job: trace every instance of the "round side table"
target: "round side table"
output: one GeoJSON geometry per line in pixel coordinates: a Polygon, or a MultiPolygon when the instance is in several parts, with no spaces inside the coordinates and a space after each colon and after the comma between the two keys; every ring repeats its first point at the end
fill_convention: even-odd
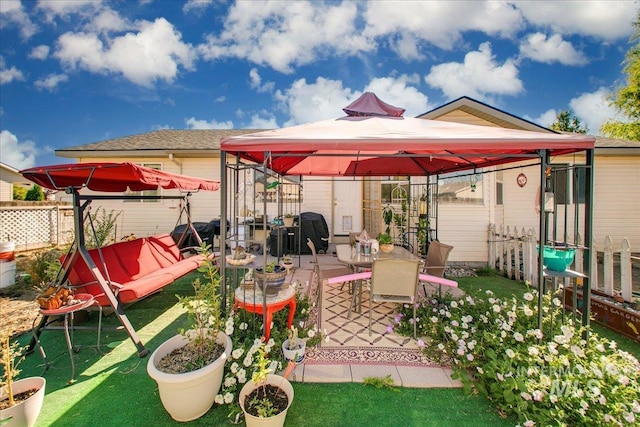
{"type": "Polygon", "coordinates": [[[234,297],[235,301],[234,306],[237,308],[242,308],[249,312],[264,315],[265,329],[265,340],[269,340],[273,314],[288,306],[289,310],[287,325],[288,329],[292,327],[296,306],[295,289],[289,284],[284,284],[277,294],[273,295],[267,295],[266,300],[266,312],[265,307],[264,293],[259,289],[246,289],[241,286],[237,288],[234,293],[234,297]]]}

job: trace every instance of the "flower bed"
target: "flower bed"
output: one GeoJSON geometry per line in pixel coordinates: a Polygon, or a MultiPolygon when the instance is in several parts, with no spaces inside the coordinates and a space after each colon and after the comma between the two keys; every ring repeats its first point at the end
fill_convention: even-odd
{"type": "MultiPolygon", "coordinates": [[[[561,319],[563,304],[557,296],[545,295],[542,308],[543,328],[538,330],[538,296],[535,290],[525,293],[523,300],[494,298],[489,290],[484,298],[466,297],[455,299],[448,295],[419,302],[417,321],[422,335],[431,338],[424,343],[424,349],[430,357],[453,365],[455,377],[461,380],[467,392],[477,391],[491,399],[502,413],[514,414],[524,426],[552,426],[637,425],[640,415],[640,402],[637,394],[640,384],[640,364],[635,357],[618,349],[615,342],[606,340],[591,331],[588,342],[584,340],[581,327],[569,321],[562,325],[561,319]]],[[[397,317],[396,329],[403,333],[413,333],[412,306],[404,305],[397,317]]]]}

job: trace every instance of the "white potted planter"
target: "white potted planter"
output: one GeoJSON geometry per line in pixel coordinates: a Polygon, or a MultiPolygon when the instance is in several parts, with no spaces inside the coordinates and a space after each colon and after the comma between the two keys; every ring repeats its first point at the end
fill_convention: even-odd
{"type": "MultiPolygon", "coordinates": [[[[0,411],[0,425],[4,427],[29,427],[34,426],[40,413],[44,401],[46,381],[44,377],[31,377],[19,380],[13,382],[13,392],[14,396],[23,392],[33,389],[39,390],[27,399],[9,408],[0,411]]],[[[8,398],[5,389],[0,389],[0,401],[8,398]]]]}
{"type": "Polygon", "coordinates": [[[268,374],[265,383],[276,386],[282,389],[286,395],[288,400],[288,406],[281,412],[273,416],[263,418],[248,414],[245,409],[245,400],[248,395],[257,388],[262,386],[262,384],[258,384],[252,381],[248,381],[241,390],[239,396],[239,402],[244,414],[247,427],[282,427],[284,424],[287,412],[294,398],[294,391],[290,382],[285,378],[279,375],[272,374],[268,374]]]}
{"type": "Polygon", "coordinates": [[[202,416],[213,406],[215,398],[220,389],[222,383],[225,363],[232,350],[232,339],[223,332],[218,332],[217,343],[223,345],[225,349],[221,357],[211,364],[197,370],[180,374],[172,374],[159,371],[156,367],[157,362],[175,349],[186,345],[188,340],[184,335],[177,335],[166,341],[155,350],[148,361],[147,368],[148,375],[157,382],[160,396],[163,406],[174,420],[181,422],[194,420],[202,416]]]}
{"type": "Polygon", "coordinates": [[[289,343],[289,338],[283,342],[282,347],[283,354],[287,362],[288,361],[293,361],[297,364],[303,363],[305,356],[306,346],[306,342],[300,338],[295,341],[297,341],[293,348],[290,348],[289,343]]]}

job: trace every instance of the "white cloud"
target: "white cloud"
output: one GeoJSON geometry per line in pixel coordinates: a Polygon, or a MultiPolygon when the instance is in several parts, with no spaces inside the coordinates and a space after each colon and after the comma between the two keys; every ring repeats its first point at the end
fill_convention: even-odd
{"type": "Polygon", "coordinates": [[[46,77],[42,79],[38,79],[34,84],[35,87],[40,90],[47,90],[51,92],[55,91],[59,84],[63,83],[68,81],[68,76],[64,74],[51,74],[46,77]]]}
{"type": "Polygon", "coordinates": [[[296,81],[285,91],[277,90],[275,96],[281,107],[289,116],[289,120],[284,123],[284,127],[305,123],[329,119],[344,115],[342,109],[362,94],[343,87],[341,81],[318,77],[314,83],[307,83],[305,79],[300,79],[296,81]]]}
{"type": "Polygon", "coordinates": [[[35,158],[39,151],[34,142],[31,141],[19,142],[17,137],[8,130],[2,130],[0,133],[0,151],[2,154],[2,162],[11,166],[19,170],[35,166],[35,158]]]}
{"type": "Polygon", "coordinates": [[[260,93],[269,93],[273,92],[275,84],[274,82],[267,82],[262,85],[261,77],[256,68],[252,68],[249,73],[250,81],[250,87],[260,93]]]}
{"type": "Polygon", "coordinates": [[[551,126],[556,120],[558,112],[554,109],[549,109],[536,118],[533,118],[527,115],[522,116],[527,120],[542,126],[545,127],[550,128],[551,126]]]}
{"type": "Polygon", "coordinates": [[[73,69],[78,68],[97,73],[108,74],[112,73],[121,74],[127,79],[136,84],[146,87],[151,87],[154,82],[161,80],[171,83],[177,78],[179,65],[188,71],[194,68],[195,53],[191,45],[182,42],[180,33],[167,21],[163,18],[158,18],[154,22],[142,21],[138,23],[138,32],[130,33],[114,38],[110,44],[104,43],[97,34],[80,32],[76,33],[67,32],[58,39],[56,50],[54,54],[63,64],[73,69]]]}
{"type": "Polygon", "coordinates": [[[44,12],[47,20],[51,22],[57,17],[65,19],[69,19],[69,15],[78,14],[90,13],[101,8],[102,6],[102,0],[57,0],[53,1],[39,1],[37,4],[38,9],[44,12]]]}
{"type": "Polygon", "coordinates": [[[186,4],[183,7],[183,13],[187,13],[193,10],[199,11],[204,9],[213,4],[213,0],[188,0],[186,4]]]}
{"type": "Polygon", "coordinates": [[[42,60],[46,60],[48,56],[50,51],[50,47],[46,45],[40,45],[35,47],[34,47],[29,54],[28,57],[32,59],[42,60]]]}
{"type": "MultiPolygon", "coordinates": [[[[594,92],[588,93],[584,93],[577,97],[570,100],[568,107],[560,109],[563,110],[569,110],[573,115],[579,119],[582,124],[588,128],[588,134],[593,135],[601,135],[600,128],[603,123],[611,118],[620,119],[616,115],[616,111],[610,107],[607,98],[609,91],[605,88],[601,87],[594,92]]],[[[526,119],[546,127],[550,127],[552,123],[556,121],[558,112],[554,109],[550,109],[536,118],[530,118],[525,116],[526,119]]]]}
{"type": "Polygon", "coordinates": [[[0,85],[11,83],[14,81],[24,81],[25,79],[23,73],[14,66],[7,68],[3,57],[0,55],[0,85]]]}
{"type": "Polygon", "coordinates": [[[288,89],[276,91],[275,97],[284,112],[290,118],[282,126],[289,126],[344,116],[342,109],[358,98],[363,92],[372,91],[383,101],[398,107],[406,109],[405,116],[409,117],[423,113],[428,106],[428,98],[415,87],[420,81],[419,75],[415,74],[372,79],[361,91],[344,87],[341,81],[318,77],[314,83],[307,83],[305,79],[296,80],[288,89]]]}
{"type": "Polygon", "coordinates": [[[251,117],[251,120],[247,127],[249,129],[273,129],[278,128],[276,119],[274,115],[266,111],[261,111],[260,114],[256,114],[251,117]]]}
{"type": "Polygon", "coordinates": [[[428,110],[428,97],[419,91],[416,86],[410,86],[420,84],[420,77],[416,74],[412,75],[402,75],[396,78],[392,77],[378,78],[374,79],[364,88],[364,92],[373,92],[383,101],[392,105],[405,109],[404,117],[414,117],[428,110]]]}
{"type": "Polygon", "coordinates": [[[31,20],[24,10],[20,0],[2,0],[0,3],[0,28],[11,25],[15,25],[19,27],[21,35],[23,39],[28,39],[36,33],[38,29],[36,25],[31,20]]]}
{"type": "Polygon", "coordinates": [[[564,40],[561,35],[555,34],[547,38],[546,34],[539,33],[530,34],[520,43],[520,52],[521,56],[532,59],[532,60],[549,64],[555,62],[567,65],[583,65],[587,63],[587,60],[583,53],[576,50],[571,43],[564,40]]]}
{"type": "Polygon", "coordinates": [[[111,9],[106,9],[101,11],[98,15],[94,16],[91,20],[85,27],[86,31],[93,32],[106,33],[114,31],[123,31],[132,27],[124,20],[123,20],[117,12],[111,9]]]}
{"type": "Polygon", "coordinates": [[[218,122],[214,120],[209,121],[197,119],[193,117],[184,120],[186,124],[188,129],[233,129],[233,122],[231,121],[218,122]]]}
{"type": "Polygon", "coordinates": [[[627,38],[633,31],[632,22],[637,15],[637,2],[631,1],[597,1],[546,1],[540,2],[526,1],[514,3],[516,7],[520,10],[527,21],[542,28],[550,28],[554,33],[565,34],[576,34],[595,37],[610,41],[622,38],[627,38]]]}
{"type": "MultiPolygon", "coordinates": [[[[521,16],[517,9],[505,2],[453,1],[449,2],[435,1],[396,2],[392,1],[372,1],[367,3],[364,18],[366,22],[365,36],[372,37],[390,37],[396,34],[400,36],[399,40],[423,40],[445,50],[451,49],[457,44],[461,42],[463,32],[470,31],[480,31],[490,35],[511,36],[522,24],[521,16]]],[[[401,56],[407,55],[407,46],[401,56]]]]}
{"type": "Polygon", "coordinates": [[[268,1],[266,2],[238,2],[231,6],[221,34],[208,36],[205,44],[198,46],[204,60],[215,60],[233,57],[247,60],[260,65],[266,65],[284,73],[293,73],[293,66],[311,63],[319,57],[327,57],[332,55],[351,54],[363,51],[370,51],[376,46],[356,32],[357,5],[348,1],[337,5],[329,5],[323,2],[312,2],[304,1],[288,2],[268,1]]]}
{"type": "Polygon", "coordinates": [[[523,84],[518,75],[518,70],[514,62],[508,59],[501,65],[496,62],[495,57],[492,53],[490,42],[480,44],[479,50],[467,53],[463,63],[444,63],[431,67],[430,73],[425,76],[425,82],[431,86],[440,89],[448,97],[452,99],[465,95],[484,101],[494,95],[516,95],[522,92],[523,84]]]}
{"type": "Polygon", "coordinates": [[[589,134],[596,135],[601,135],[600,128],[604,122],[611,118],[615,118],[617,121],[621,119],[616,116],[616,112],[608,103],[607,98],[609,91],[603,87],[593,92],[589,93],[585,93],[571,100],[569,104],[570,108],[574,113],[589,129],[589,134]]]}

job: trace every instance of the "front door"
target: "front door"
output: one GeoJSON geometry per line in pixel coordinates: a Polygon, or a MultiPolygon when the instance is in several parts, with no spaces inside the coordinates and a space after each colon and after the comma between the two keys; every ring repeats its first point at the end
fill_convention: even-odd
{"type": "Polygon", "coordinates": [[[333,178],[333,236],[348,236],[350,231],[360,232],[362,228],[362,181],[358,179],[348,178],[333,178]]]}

